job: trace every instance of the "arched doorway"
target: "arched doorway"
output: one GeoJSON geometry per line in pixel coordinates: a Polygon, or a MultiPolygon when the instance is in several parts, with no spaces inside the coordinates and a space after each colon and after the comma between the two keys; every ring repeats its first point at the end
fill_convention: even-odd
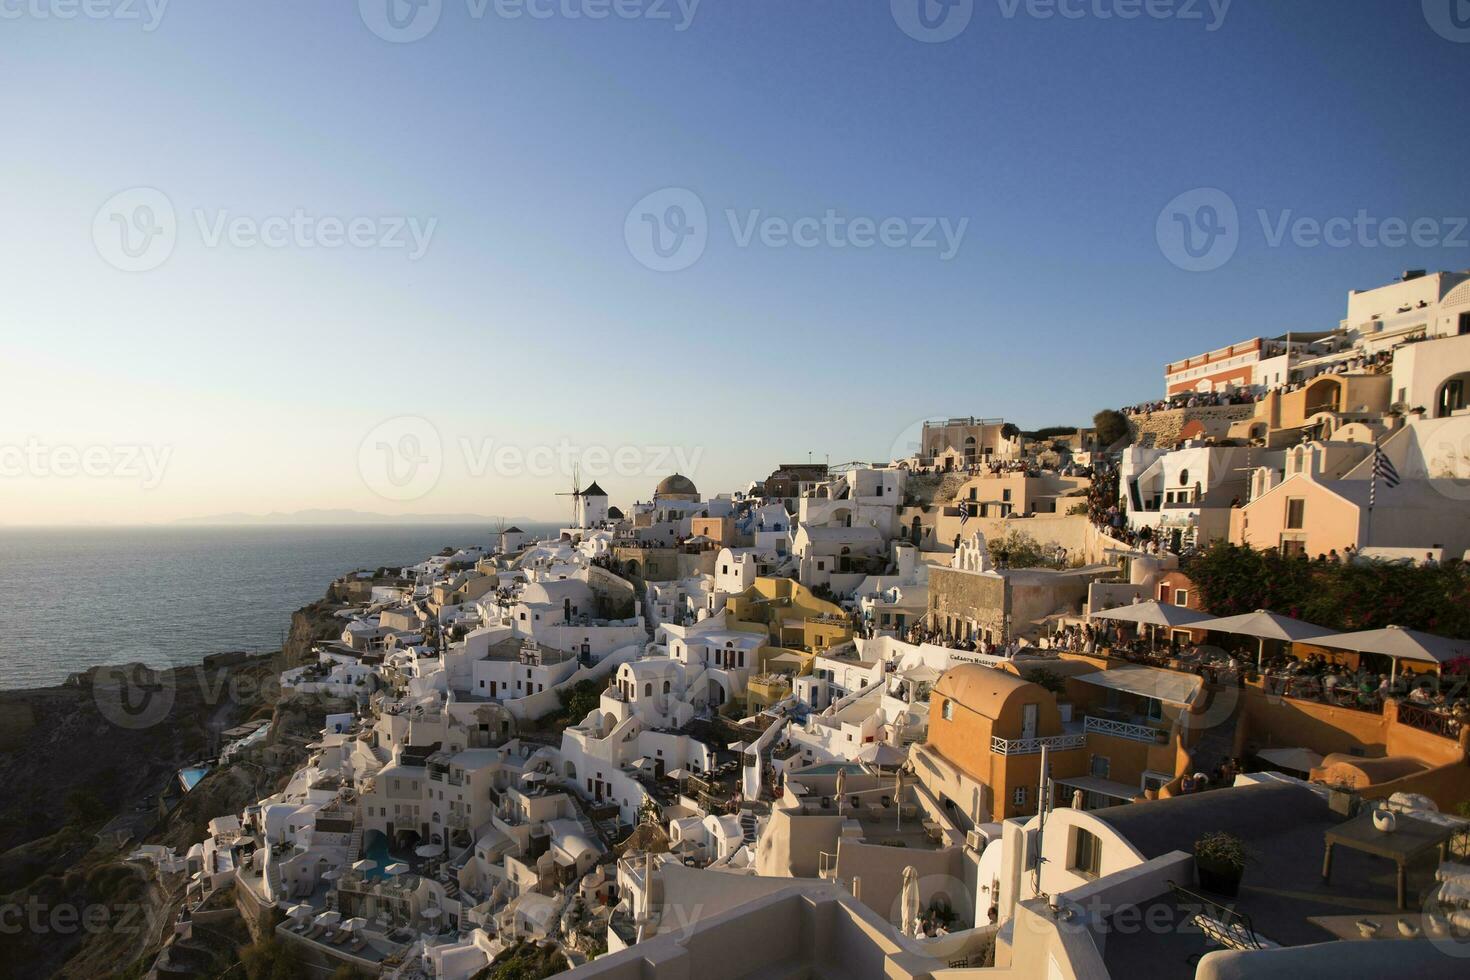
{"type": "Polygon", "coordinates": [[[1436,399],[1435,418],[1445,418],[1467,407],[1467,394],[1470,394],[1470,372],[1464,372],[1450,378],[1442,385],[1436,399]]]}

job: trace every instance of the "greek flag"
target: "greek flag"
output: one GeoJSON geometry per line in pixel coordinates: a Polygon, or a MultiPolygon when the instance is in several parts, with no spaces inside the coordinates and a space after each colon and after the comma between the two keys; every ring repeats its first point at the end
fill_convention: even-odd
{"type": "Polygon", "coordinates": [[[962,519],[962,525],[971,517],[969,500],[961,500],[959,503],[959,513],[962,519]]]}
{"type": "Polygon", "coordinates": [[[1396,469],[1390,459],[1375,446],[1375,454],[1373,466],[1373,476],[1382,478],[1389,488],[1396,488],[1401,481],[1396,469]]]}

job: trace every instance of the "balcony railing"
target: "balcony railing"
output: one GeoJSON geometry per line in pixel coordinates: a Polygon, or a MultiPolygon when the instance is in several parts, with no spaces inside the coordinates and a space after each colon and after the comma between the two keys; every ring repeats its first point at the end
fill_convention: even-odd
{"type": "Polygon", "coordinates": [[[1162,730],[1146,726],[1091,716],[1086,716],[1084,733],[1111,736],[1140,742],[1153,743],[1162,730]]]}
{"type": "Polygon", "coordinates": [[[1462,728],[1461,721],[1446,713],[1410,704],[1400,703],[1398,707],[1398,721],[1411,727],[1450,739],[1458,739],[1462,728]]]}
{"type": "Polygon", "coordinates": [[[1040,753],[1044,746],[1054,750],[1064,750],[1084,748],[1086,739],[1085,733],[1074,733],[1054,736],[1008,740],[995,735],[992,739],[991,749],[993,754],[1004,756],[1034,754],[1040,753]]]}

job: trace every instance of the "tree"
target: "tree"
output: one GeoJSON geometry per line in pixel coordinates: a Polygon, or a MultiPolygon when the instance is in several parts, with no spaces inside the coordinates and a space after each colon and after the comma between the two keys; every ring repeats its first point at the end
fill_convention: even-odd
{"type": "Polygon", "coordinates": [[[302,975],[302,966],[294,949],[276,939],[258,941],[243,948],[240,953],[240,960],[247,980],[291,980],[302,975]]]}
{"type": "Polygon", "coordinates": [[[1110,409],[1106,409],[1094,414],[1093,423],[1097,433],[1098,442],[1105,447],[1110,446],[1122,439],[1126,438],[1130,432],[1127,418],[1117,411],[1110,409]]]}
{"type": "Polygon", "coordinates": [[[559,695],[564,711],[572,721],[579,721],[592,711],[598,707],[602,691],[597,682],[589,679],[577,682],[569,689],[561,691],[559,695]]]}

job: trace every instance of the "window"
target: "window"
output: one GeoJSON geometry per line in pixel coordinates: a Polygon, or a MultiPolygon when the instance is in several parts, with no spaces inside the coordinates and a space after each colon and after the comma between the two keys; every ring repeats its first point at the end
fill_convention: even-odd
{"type": "Polygon", "coordinates": [[[1002,491],[1002,500],[1005,502],[1011,502],[1012,498],[1012,490],[1008,488],[1002,491]]]}
{"type": "Polygon", "coordinates": [[[1177,606],[1187,606],[1188,600],[1188,591],[1184,589],[1176,589],[1174,592],[1174,604],[1177,606]]]}
{"type": "Polygon", "coordinates": [[[1100,868],[1100,842],[1094,833],[1081,828],[1076,828],[1069,869],[1090,878],[1097,878],[1100,868]]]}
{"type": "Polygon", "coordinates": [[[1458,331],[1459,335],[1465,335],[1470,334],[1470,312],[1459,314],[1458,327],[1458,331]]]}
{"type": "Polygon", "coordinates": [[[1289,498],[1287,502],[1286,527],[1293,530],[1299,530],[1304,528],[1304,518],[1305,500],[1301,498],[1289,498]]]}
{"type": "Polygon", "coordinates": [[[953,701],[947,699],[943,702],[942,711],[942,718],[946,721],[953,721],[953,701]]]}
{"type": "Polygon", "coordinates": [[[1012,804],[1017,807],[1023,807],[1027,804],[1028,790],[1026,786],[1018,786],[1013,790],[1012,797],[1012,804]]]}

